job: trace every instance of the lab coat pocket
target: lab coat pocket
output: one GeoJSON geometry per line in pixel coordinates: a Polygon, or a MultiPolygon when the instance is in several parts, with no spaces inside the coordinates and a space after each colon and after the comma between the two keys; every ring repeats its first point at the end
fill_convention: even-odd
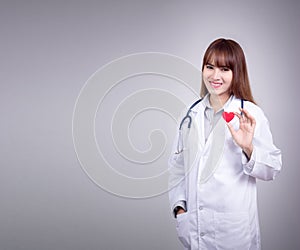
{"type": "Polygon", "coordinates": [[[178,237],[181,242],[185,248],[190,249],[191,241],[190,243],[189,224],[189,220],[188,222],[189,217],[189,213],[187,212],[180,214],[177,215],[177,224],[176,226],[178,237]]]}
{"type": "Polygon", "coordinates": [[[215,213],[214,219],[215,221],[215,238],[216,248],[224,250],[226,249],[231,250],[245,250],[250,249],[250,242],[251,244],[250,235],[250,229],[249,216],[247,212],[239,212],[237,213],[215,213]]]}

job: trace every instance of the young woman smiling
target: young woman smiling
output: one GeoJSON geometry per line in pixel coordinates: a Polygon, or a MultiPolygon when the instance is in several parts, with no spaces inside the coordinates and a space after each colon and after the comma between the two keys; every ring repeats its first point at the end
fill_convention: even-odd
{"type": "Polygon", "coordinates": [[[189,119],[183,121],[175,140],[173,150],[169,160],[170,179],[169,180],[170,190],[169,194],[171,209],[177,219],[177,227],[178,236],[185,249],[228,249],[233,250],[260,249],[260,236],[257,206],[257,200],[256,179],[273,180],[281,169],[281,151],[274,145],[268,121],[263,112],[254,102],[249,82],[245,57],[242,49],[238,43],[232,40],[220,38],[211,43],[205,53],[202,65],[202,72],[201,101],[188,110],[189,119]],[[178,145],[182,147],[178,151],[178,145]]]}

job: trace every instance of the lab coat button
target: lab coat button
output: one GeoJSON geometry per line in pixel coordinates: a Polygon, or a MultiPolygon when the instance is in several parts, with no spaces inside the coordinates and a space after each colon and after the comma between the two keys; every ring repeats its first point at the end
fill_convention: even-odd
{"type": "Polygon", "coordinates": [[[203,206],[201,206],[200,205],[199,210],[203,210],[203,206]]]}
{"type": "Polygon", "coordinates": [[[200,234],[201,238],[202,237],[206,234],[202,232],[200,234]]]}

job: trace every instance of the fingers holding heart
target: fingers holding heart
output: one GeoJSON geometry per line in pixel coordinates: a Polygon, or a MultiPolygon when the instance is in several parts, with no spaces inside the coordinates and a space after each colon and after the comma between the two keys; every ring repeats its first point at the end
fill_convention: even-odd
{"type": "Polygon", "coordinates": [[[256,122],[255,118],[251,115],[250,114],[247,110],[239,108],[241,109],[239,110],[243,113],[240,114],[236,112],[235,111],[235,115],[239,118],[241,124],[242,123],[250,123],[251,126],[255,126],[256,122]]]}
{"type": "Polygon", "coordinates": [[[235,112],[225,112],[225,110],[222,114],[222,116],[227,123],[229,123],[236,115],[239,118],[240,124],[250,124],[250,126],[255,126],[256,122],[254,117],[251,115],[250,114],[247,110],[240,108],[241,113],[235,112]]]}
{"type": "MultiPolygon", "coordinates": [[[[239,125],[238,129],[235,129],[231,123],[227,122],[227,125],[231,133],[232,137],[238,146],[240,146],[243,150],[253,148],[252,142],[254,134],[255,126],[256,122],[253,116],[249,114],[249,112],[248,111],[244,109],[240,109],[241,113],[235,112],[229,112],[234,114],[232,115],[234,116],[232,117],[237,116],[239,120],[239,125]]],[[[226,119],[228,115],[224,112],[223,116],[226,121],[230,119],[226,119]]],[[[250,158],[252,150],[251,152],[246,154],[250,157],[248,158],[250,158]]],[[[232,114],[231,114],[229,118],[231,118],[232,114]]]]}

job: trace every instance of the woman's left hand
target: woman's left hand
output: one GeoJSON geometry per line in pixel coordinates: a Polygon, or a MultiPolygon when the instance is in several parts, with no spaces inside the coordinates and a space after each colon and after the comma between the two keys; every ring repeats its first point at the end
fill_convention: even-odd
{"type": "Polygon", "coordinates": [[[253,146],[252,142],[254,134],[255,127],[256,125],[256,121],[254,117],[250,115],[248,111],[240,108],[241,111],[243,115],[240,114],[236,112],[235,111],[235,115],[239,118],[240,125],[238,130],[235,130],[231,124],[227,122],[227,125],[231,133],[234,140],[242,149],[246,154],[249,159],[251,158],[251,155],[253,151],[253,146]]]}

